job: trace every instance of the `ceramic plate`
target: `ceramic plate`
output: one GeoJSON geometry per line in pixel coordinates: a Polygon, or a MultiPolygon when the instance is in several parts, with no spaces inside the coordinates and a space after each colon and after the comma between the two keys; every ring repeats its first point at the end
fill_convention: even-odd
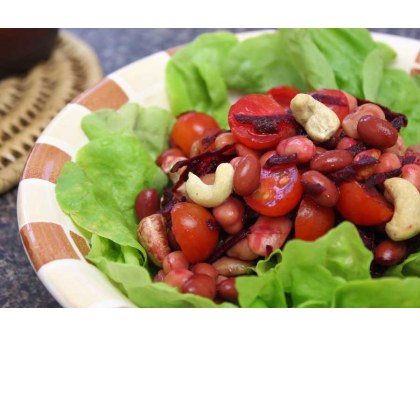
{"type": "MultiPolygon", "coordinates": [[[[137,102],[145,106],[154,105],[169,108],[164,86],[165,67],[174,49],[157,53],[137,61],[111,74],[93,88],[82,94],[60,112],[40,136],[29,157],[20,182],[17,207],[19,228],[24,247],[31,263],[39,278],[61,305],[65,307],[131,307],[135,306],[107,280],[106,276],[83,258],[89,252],[89,244],[67,215],[62,212],[56,200],[54,191],[57,178],[63,166],[67,161],[74,160],[78,150],[89,141],[80,127],[82,118],[92,112],[102,108],[117,109],[128,101],[137,102]]],[[[386,42],[398,52],[398,59],[394,65],[414,73],[420,73],[420,41],[390,35],[374,34],[376,40],[386,42]]],[[[261,32],[250,32],[237,35],[241,40],[261,32]]]]}

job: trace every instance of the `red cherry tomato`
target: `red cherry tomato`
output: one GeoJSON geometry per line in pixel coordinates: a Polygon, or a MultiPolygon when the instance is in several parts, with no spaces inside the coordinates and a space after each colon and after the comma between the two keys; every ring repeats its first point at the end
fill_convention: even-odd
{"type": "Polygon", "coordinates": [[[280,87],[275,87],[271,89],[267,92],[267,94],[272,96],[276,101],[278,103],[282,106],[286,108],[290,107],[290,103],[293,98],[298,94],[302,92],[299,90],[293,87],[287,86],[278,86],[280,87]]]}
{"type": "Polygon", "coordinates": [[[229,125],[233,134],[237,141],[252,149],[266,149],[274,147],[284,138],[296,135],[295,124],[292,117],[287,113],[287,109],[276,102],[272,96],[259,94],[252,94],[243,97],[236,102],[230,109],[228,117],[229,125]]]}
{"type": "Polygon", "coordinates": [[[292,164],[285,164],[276,166],[269,169],[265,168],[261,168],[260,181],[260,185],[251,195],[244,197],[247,204],[254,210],[263,215],[273,217],[286,215],[298,204],[303,192],[300,175],[296,166],[292,164]]]}
{"type": "Polygon", "coordinates": [[[335,226],[335,216],[333,208],[322,207],[318,205],[309,197],[304,197],[301,202],[295,221],[295,238],[307,241],[314,241],[325,234],[335,226]]]}
{"type": "Polygon", "coordinates": [[[368,190],[356,181],[342,183],[339,187],[340,197],[336,207],[343,217],[357,225],[364,226],[370,226],[377,225],[388,222],[393,217],[393,206],[374,188],[368,190]]]}
{"type": "Polygon", "coordinates": [[[346,95],[342,91],[333,89],[322,89],[309,93],[309,94],[322,103],[335,112],[340,120],[341,122],[348,115],[350,111],[349,107],[349,103],[346,95]]]}
{"type": "Polygon", "coordinates": [[[187,112],[187,113],[180,115],[177,119],[172,129],[171,136],[173,142],[184,151],[185,155],[189,155],[192,144],[196,141],[214,133],[220,129],[220,127],[216,120],[210,116],[206,114],[198,112],[187,112]]]}
{"type": "Polygon", "coordinates": [[[182,202],[174,205],[171,211],[172,230],[176,240],[189,263],[195,263],[206,260],[213,251],[218,241],[219,235],[219,230],[216,220],[210,212],[197,204],[182,202]]]}

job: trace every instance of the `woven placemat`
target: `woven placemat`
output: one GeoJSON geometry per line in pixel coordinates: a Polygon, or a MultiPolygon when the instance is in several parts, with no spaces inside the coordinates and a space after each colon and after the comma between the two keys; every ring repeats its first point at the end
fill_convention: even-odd
{"type": "Polygon", "coordinates": [[[54,116],[68,103],[75,97],[101,80],[103,76],[99,61],[94,51],[85,43],[73,35],[62,30],[50,59],[36,66],[25,76],[5,79],[0,81],[0,194],[6,192],[18,183],[28,155],[38,137],[54,116]]]}

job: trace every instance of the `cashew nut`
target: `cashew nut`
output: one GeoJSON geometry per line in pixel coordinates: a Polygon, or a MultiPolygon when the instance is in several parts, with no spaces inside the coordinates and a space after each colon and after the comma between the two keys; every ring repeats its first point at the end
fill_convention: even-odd
{"type": "Polygon", "coordinates": [[[162,214],[153,214],[141,220],[138,226],[137,233],[139,242],[145,249],[149,257],[157,266],[162,267],[164,258],[171,252],[166,233],[166,223],[162,214]]]}
{"type": "Polygon", "coordinates": [[[395,208],[393,218],[386,224],[385,228],[388,235],[393,241],[402,241],[413,237],[420,233],[420,195],[415,186],[405,179],[399,178],[389,178],[384,183],[386,194],[386,198],[393,202],[395,208]]]}
{"type": "Polygon", "coordinates": [[[324,142],[329,140],[338,129],[340,126],[340,121],[335,112],[330,109],[326,106],[309,95],[305,94],[297,94],[290,103],[291,110],[294,117],[305,129],[311,139],[318,142],[324,142]]]}
{"type": "Polygon", "coordinates": [[[233,189],[233,183],[234,169],[232,165],[228,163],[222,163],[217,168],[215,174],[215,179],[214,184],[210,185],[204,183],[199,177],[192,173],[189,173],[189,177],[186,183],[186,191],[191,201],[204,207],[211,208],[216,207],[223,203],[230,195],[233,189]]]}

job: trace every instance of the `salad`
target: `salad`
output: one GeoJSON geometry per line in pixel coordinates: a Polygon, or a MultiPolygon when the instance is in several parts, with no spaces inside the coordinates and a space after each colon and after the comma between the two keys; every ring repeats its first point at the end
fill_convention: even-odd
{"type": "Polygon", "coordinates": [[[135,305],[146,307],[420,307],[420,79],[390,66],[397,54],[388,46],[374,41],[366,29],[283,29],[240,42],[232,33],[204,34],[177,52],[166,65],[166,85],[171,111],[129,103],[117,110],[100,110],[83,118],[82,127],[90,141],[61,171],[56,188],[57,201],[92,244],[87,260],[98,267],[135,305]]]}

